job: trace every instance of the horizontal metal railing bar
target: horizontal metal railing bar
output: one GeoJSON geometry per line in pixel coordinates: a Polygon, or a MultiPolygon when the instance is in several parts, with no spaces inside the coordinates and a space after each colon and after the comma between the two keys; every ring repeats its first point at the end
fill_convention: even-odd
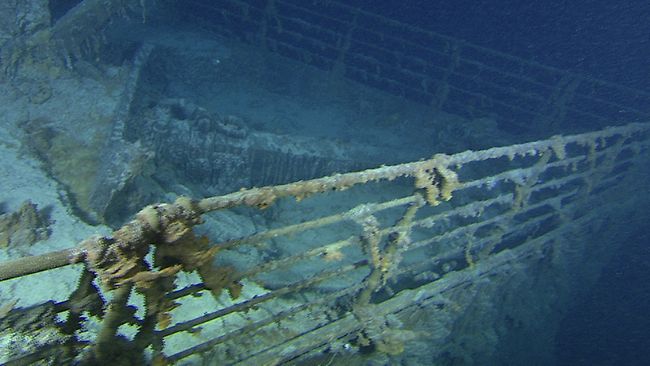
{"type": "Polygon", "coordinates": [[[202,212],[208,212],[242,205],[246,206],[255,205],[260,196],[270,195],[276,198],[314,194],[327,191],[335,190],[341,188],[349,188],[355,185],[362,184],[401,177],[410,175],[419,169],[424,169],[427,165],[427,161],[422,161],[391,166],[383,166],[378,168],[370,169],[358,172],[335,174],[331,176],[281,185],[250,189],[232,193],[223,196],[206,198],[197,203],[202,212]]]}
{"type": "MultiPolygon", "coordinates": [[[[479,222],[472,223],[456,227],[441,234],[435,235],[426,239],[410,243],[403,247],[398,249],[399,251],[404,252],[416,249],[441,241],[447,240],[461,235],[467,232],[472,232],[479,228],[496,223],[502,222],[504,220],[509,220],[515,213],[511,211],[506,211],[504,212],[479,222]]],[[[549,205],[549,199],[541,202],[527,206],[523,209],[516,212],[516,214],[524,214],[544,206],[549,205]]],[[[535,222],[541,215],[514,225],[508,225],[510,230],[503,233],[513,232],[516,229],[529,224],[531,222],[535,222]]],[[[574,190],[567,193],[553,198],[552,200],[569,198],[578,192],[574,190]]],[[[421,224],[429,224],[422,220],[421,224]]],[[[427,218],[426,221],[434,221],[427,218]]]]}
{"type": "MultiPolygon", "coordinates": [[[[521,177],[528,178],[534,174],[544,172],[549,169],[562,167],[567,168],[573,164],[588,161],[588,156],[578,156],[571,158],[567,158],[546,164],[542,169],[532,166],[524,168],[519,168],[506,171],[489,176],[465,182],[460,184],[458,190],[474,187],[480,187],[484,185],[492,185],[500,182],[509,180],[514,182],[519,181],[521,177]]],[[[580,179],[587,179],[597,168],[595,169],[586,169],[558,177],[554,177],[544,182],[538,183],[531,187],[530,191],[533,192],[548,188],[557,188],[580,179]]],[[[629,158],[618,161],[612,166],[612,170],[621,166],[635,162],[633,158],[629,158]]],[[[595,157],[599,157],[608,153],[607,149],[594,153],[595,157]]]]}
{"type": "Polygon", "coordinates": [[[234,280],[238,280],[251,277],[261,273],[271,271],[289,264],[297,262],[304,259],[312,258],[331,249],[339,250],[352,245],[359,243],[359,238],[354,236],[349,238],[335,242],[326,244],[304,252],[263,263],[248,271],[236,275],[234,280]]]}
{"type": "MultiPolygon", "coordinates": [[[[464,182],[460,184],[460,189],[465,189],[475,187],[480,187],[484,185],[492,185],[501,182],[508,181],[516,182],[521,181],[520,177],[528,178],[537,172],[544,172],[550,168],[564,167],[568,167],[572,164],[586,161],[588,159],[584,156],[578,156],[576,157],[568,158],[544,165],[543,170],[533,166],[522,168],[518,168],[501,172],[493,175],[469,181],[464,182]]],[[[532,187],[537,189],[550,186],[555,182],[563,182],[565,178],[571,181],[583,176],[578,173],[572,173],[568,175],[560,177],[554,177],[553,179],[543,183],[539,183],[532,187]]]]}
{"type": "Polygon", "coordinates": [[[282,347],[283,351],[271,350],[257,354],[253,356],[239,360],[235,365],[242,365],[271,364],[272,360],[276,360],[280,364],[287,362],[318,348],[325,346],[332,341],[353,333],[362,330],[363,326],[351,313],[347,313],[346,315],[317,329],[300,337],[294,338],[277,347],[282,347]],[[296,342],[299,346],[295,346],[296,342]]]}
{"type": "Polygon", "coordinates": [[[73,246],[73,248],[56,251],[43,254],[24,257],[5,262],[0,263],[0,281],[54,269],[71,264],[79,263],[77,259],[79,252],[79,248],[73,246]]]}
{"type": "Polygon", "coordinates": [[[367,260],[360,260],[355,263],[339,267],[335,270],[323,271],[312,277],[304,280],[293,283],[291,285],[277,289],[230,306],[213,312],[207,313],[203,316],[179,323],[173,325],[162,330],[156,332],[159,336],[164,337],[174,333],[191,329],[201,324],[218,318],[231,313],[243,311],[251,308],[263,302],[306,288],[335,276],[343,274],[357,269],[367,265],[367,260]]]}
{"type": "MultiPolygon", "coordinates": [[[[430,261],[424,261],[401,267],[396,271],[395,276],[416,272],[416,269],[427,264],[432,264],[449,261],[454,259],[463,258],[465,254],[466,247],[455,247],[440,254],[433,256],[430,261]]],[[[401,252],[407,252],[412,249],[419,248],[444,240],[458,238],[469,230],[461,230],[470,226],[477,227],[481,227],[481,225],[476,225],[472,224],[465,227],[458,228],[452,232],[430,239],[420,241],[411,246],[402,248],[401,252]]],[[[533,227],[544,221],[557,216],[558,212],[551,212],[533,218],[525,222],[515,225],[508,226],[507,230],[503,232],[504,236],[510,234],[516,233],[517,229],[529,227],[533,227]]],[[[476,239],[473,245],[479,249],[482,245],[488,244],[494,241],[497,237],[489,236],[484,238],[476,239]]],[[[474,258],[475,262],[482,260],[481,258],[474,258]]],[[[493,220],[490,222],[497,222],[500,220],[493,220]]],[[[489,256],[499,253],[495,252],[489,256]]]]}
{"type": "MultiPolygon", "coordinates": [[[[307,221],[297,224],[288,225],[283,227],[266,231],[243,238],[228,241],[217,244],[221,249],[227,249],[244,244],[259,245],[262,241],[289,234],[299,233],[307,230],[325,226],[347,220],[349,220],[349,213],[358,208],[356,208],[343,212],[307,221]]],[[[388,209],[408,204],[415,202],[416,197],[412,195],[380,203],[370,204],[363,204],[365,210],[370,213],[374,213],[388,209]]]]}
{"type": "MultiPolygon", "coordinates": [[[[486,160],[519,155],[525,155],[530,154],[536,151],[545,151],[550,149],[558,142],[551,139],[530,142],[501,147],[497,147],[484,150],[474,151],[470,150],[451,155],[449,160],[452,165],[461,165],[472,162],[478,162],[486,160]]],[[[626,136],[633,133],[647,131],[650,129],[650,124],[646,123],[632,123],[627,125],[615,127],[611,127],[595,132],[589,132],[581,134],[562,136],[561,141],[565,146],[572,143],[582,144],[583,143],[595,142],[602,138],[608,138],[618,136],[626,136]]]]}
{"type": "Polygon", "coordinates": [[[314,301],[301,303],[300,305],[289,308],[276,313],[269,317],[254,322],[236,330],[217,337],[166,357],[166,360],[173,362],[197,353],[206,351],[218,344],[226,342],[231,339],[243,336],[271,323],[281,321],[295,314],[315,306],[335,300],[343,296],[350,295],[363,288],[364,283],[360,283],[318,298],[314,301]]]}
{"type": "MultiPolygon", "coordinates": [[[[468,232],[472,232],[477,229],[488,225],[500,222],[513,214],[509,210],[501,214],[482,221],[456,227],[444,233],[422,240],[411,243],[398,249],[401,252],[406,252],[446,240],[458,237],[468,232]]],[[[513,230],[527,223],[528,221],[515,225],[511,228],[513,230]]],[[[526,209],[527,212],[530,209],[526,209]]]]}
{"type": "MultiPolygon", "coordinates": [[[[533,175],[545,172],[549,169],[556,168],[568,168],[574,164],[588,161],[589,157],[584,154],[579,156],[571,157],[545,164],[543,167],[536,167],[534,164],[528,167],[512,169],[486,177],[460,183],[458,189],[459,191],[465,189],[473,187],[480,187],[484,185],[493,185],[500,182],[509,180],[515,182],[519,181],[523,178],[527,179],[533,175]]],[[[535,183],[530,189],[530,192],[534,192],[548,188],[557,188],[580,179],[586,179],[597,169],[591,169],[587,168],[580,171],[574,172],[561,176],[552,178],[544,182],[535,183]]],[[[621,160],[614,163],[612,169],[634,162],[634,157],[621,160]]],[[[594,153],[594,158],[598,158],[611,152],[605,149],[594,153]]],[[[624,146],[626,147],[634,145],[634,143],[624,146]]]]}

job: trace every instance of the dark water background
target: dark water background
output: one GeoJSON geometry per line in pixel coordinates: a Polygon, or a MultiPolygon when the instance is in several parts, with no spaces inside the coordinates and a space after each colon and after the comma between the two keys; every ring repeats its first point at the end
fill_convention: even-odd
{"type": "Polygon", "coordinates": [[[604,270],[596,287],[583,298],[579,300],[576,306],[567,314],[556,340],[559,365],[650,365],[648,351],[650,347],[649,333],[650,327],[650,318],[647,313],[650,308],[650,284],[647,280],[650,274],[650,233],[645,229],[632,231],[624,241],[621,251],[613,257],[604,270]]]}
{"type": "Polygon", "coordinates": [[[490,1],[457,0],[451,1],[437,1],[415,0],[399,2],[393,1],[351,0],[349,3],[425,28],[545,64],[567,69],[646,90],[650,90],[650,1],[637,1],[585,0],[579,1],[557,0],[529,1],[514,0],[490,1]]]}
{"type": "MultiPolygon", "coordinates": [[[[578,1],[555,0],[533,1],[481,1],[465,0],[443,1],[406,1],[400,3],[393,1],[352,0],[350,3],[386,16],[520,57],[644,90],[650,90],[650,2],[598,0],[578,1]]],[[[650,281],[650,232],[640,229],[626,237],[621,250],[604,270],[598,283],[584,298],[576,299],[576,303],[566,315],[557,338],[557,357],[559,365],[650,365],[650,281]]]]}

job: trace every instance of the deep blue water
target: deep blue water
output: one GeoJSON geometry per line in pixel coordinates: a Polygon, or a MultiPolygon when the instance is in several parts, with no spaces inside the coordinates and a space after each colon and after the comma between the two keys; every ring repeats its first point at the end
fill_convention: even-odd
{"type": "Polygon", "coordinates": [[[650,284],[647,280],[650,275],[650,234],[647,230],[639,229],[624,239],[623,247],[604,269],[596,286],[570,310],[563,322],[556,340],[559,364],[568,366],[573,365],[646,365],[650,363],[648,352],[650,348],[650,318],[647,313],[650,308],[650,284]]]}
{"type": "Polygon", "coordinates": [[[650,89],[650,2],[637,0],[631,1],[587,0],[571,1],[561,0],[527,1],[506,0],[502,1],[475,1],[471,0],[437,1],[416,0],[399,2],[394,1],[351,0],[349,3],[384,14],[389,17],[400,20],[501,51],[562,68],[572,70],[646,90],[650,89]]]}

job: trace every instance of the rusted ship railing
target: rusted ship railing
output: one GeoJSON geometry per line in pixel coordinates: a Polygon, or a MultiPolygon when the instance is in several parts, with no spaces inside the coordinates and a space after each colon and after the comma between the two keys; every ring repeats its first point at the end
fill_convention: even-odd
{"type": "MultiPolygon", "coordinates": [[[[599,204],[639,167],[648,152],[649,125],[637,123],[578,135],[563,136],[522,144],[448,155],[439,154],[427,160],[275,186],[249,189],[222,196],[197,200],[181,197],[175,203],[151,205],[140,211],[133,220],[107,237],[95,236],[69,249],[0,264],[0,280],[4,281],[77,263],[84,267],[77,289],[64,302],[43,304],[62,340],[28,354],[15,354],[9,363],[26,364],[36,359],[96,361],[115,361],[115,350],[128,350],[143,360],[177,363],[189,357],[204,357],[224,363],[272,363],[307,357],[335,344],[350,342],[395,355],[414,334],[388,326],[384,318],[407,308],[437,301],[437,295],[499,269],[508,263],[539,253],[539,247],[560,239],[565,231],[590,220],[589,205],[599,204]],[[208,212],[244,206],[265,210],[280,202],[282,207],[297,209],[302,206],[320,207],[311,200],[324,195],[346,208],[337,212],[323,207],[315,217],[217,244],[192,231],[208,212]],[[284,253],[258,258],[249,267],[236,269],[219,259],[222,254],[242,247],[263,250],[273,241],[284,253]],[[78,332],[93,323],[98,332],[89,340],[81,339],[78,332]],[[181,272],[199,274],[195,282],[177,283],[181,272]],[[68,312],[64,323],[54,321],[55,314],[68,312]],[[355,189],[374,187],[362,197],[355,189]],[[131,329],[128,337],[124,333],[124,326],[131,329]],[[97,317],[90,321],[84,314],[97,317]]],[[[4,321],[24,315],[25,309],[11,309],[4,321]]]]}

